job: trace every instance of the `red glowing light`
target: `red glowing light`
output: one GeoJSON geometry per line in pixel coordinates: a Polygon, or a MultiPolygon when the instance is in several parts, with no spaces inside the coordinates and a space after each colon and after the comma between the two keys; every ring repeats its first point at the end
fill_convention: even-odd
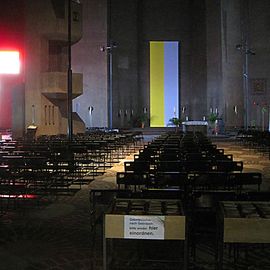
{"type": "Polygon", "coordinates": [[[20,72],[20,55],[18,51],[0,51],[0,74],[19,74],[20,72]]]}
{"type": "Polygon", "coordinates": [[[9,195],[5,194],[0,194],[0,198],[14,198],[29,199],[36,199],[38,196],[37,195],[27,194],[16,195],[12,194],[9,195]]]}

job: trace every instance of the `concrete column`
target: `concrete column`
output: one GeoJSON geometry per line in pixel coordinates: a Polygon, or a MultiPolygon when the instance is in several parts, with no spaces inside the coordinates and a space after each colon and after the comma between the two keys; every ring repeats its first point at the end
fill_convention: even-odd
{"type": "Polygon", "coordinates": [[[206,20],[207,30],[206,34],[207,38],[207,100],[206,117],[208,117],[212,111],[214,113],[217,107],[220,118],[224,118],[224,95],[222,86],[221,81],[222,77],[221,62],[222,58],[221,37],[221,31],[220,33],[221,25],[221,7],[219,1],[206,0],[206,20]]]}
{"type": "Polygon", "coordinates": [[[113,126],[122,128],[130,127],[132,124],[132,120],[136,113],[138,106],[138,101],[139,97],[138,92],[138,19],[138,0],[113,0],[111,7],[111,41],[115,43],[115,48],[113,51],[113,77],[112,75],[113,83],[113,126]]]}
{"type": "Polygon", "coordinates": [[[73,72],[83,73],[83,94],[73,101],[73,110],[76,111],[85,123],[86,127],[104,127],[108,125],[107,87],[107,53],[101,51],[101,47],[106,46],[107,44],[107,0],[81,0],[83,7],[83,37],[77,44],[72,45],[72,66],[73,72]]]}

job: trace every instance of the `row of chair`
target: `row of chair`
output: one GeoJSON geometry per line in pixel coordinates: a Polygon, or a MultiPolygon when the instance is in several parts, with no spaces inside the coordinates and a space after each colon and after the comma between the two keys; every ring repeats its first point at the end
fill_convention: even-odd
{"type": "Polygon", "coordinates": [[[268,156],[270,160],[270,133],[269,131],[251,130],[240,130],[237,135],[236,137],[239,143],[249,148],[262,153],[268,155],[268,156]]]}
{"type": "Polygon", "coordinates": [[[118,157],[125,152],[133,152],[138,143],[137,134],[128,133],[124,134],[112,134],[86,135],[74,136],[74,141],[68,142],[63,136],[43,136],[34,141],[22,140],[4,142],[0,142],[0,202],[2,211],[13,209],[23,201],[35,199],[39,202],[44,196],[59,195],[71,195],[80,189],[83,184],[87,184],[91,181],[99,174],[104,172],[107,166],[111,166],[115,157],[118,157]]]}
{"type": "Polygon", "coordinates": [[[155,174],[150,174],[146,172],[139,173],[126,171],[127,172],[117,172],[116,181],[119,189],[130,189],[136,191],[147,188],[179,188],[187,191],[192,190],[235,190],[240,193],[248,186],[255,186],[258,192],[259,190],[262,183],[262,174],[257,172],[246,172],[242,173],[236,172],[196,172],[192,173],[182,172],[163,172],[159,171],[155,174]]]}

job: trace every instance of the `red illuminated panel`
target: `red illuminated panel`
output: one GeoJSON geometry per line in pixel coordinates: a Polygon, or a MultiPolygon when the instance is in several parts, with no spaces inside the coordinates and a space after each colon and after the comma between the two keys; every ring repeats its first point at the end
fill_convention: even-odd
{"type": "Polygon", "coordinates": [[[20,72],[20,56],[18,51],[0,51],[0,74],[19,74],[20,72]]]}
{"type": "Polygon", "coordinates": [[[6,195],[8,194],[0,194],[0,198],[17,198],[30,199],[34,199],[38,198],[38,196],[33,194],[24,194],[18,195],[12,194],[6,195]]]}

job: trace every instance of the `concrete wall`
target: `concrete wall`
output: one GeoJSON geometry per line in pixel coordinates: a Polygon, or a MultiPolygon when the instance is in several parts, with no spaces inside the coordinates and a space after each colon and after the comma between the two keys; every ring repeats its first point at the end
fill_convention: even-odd
{"type": "MultiPolygon", "coordinates": [[[[268,0],[249,1],[241,0],[224,0],[220,1],[202,0],[111,0],[111,13],[107,14],[109,0],[81,0],[83,7],[83,37],[72,49],[72,64],[73,72],[83,73],[83,95],[75,99],[73,103],[73,109],[84,121],[87,127],[103,127],[108,125],[108,52],[101,52],[100,47],[105,46],[111,42],[115,42],[116,46],[113,50],[112,58],[113,62],[113,127],[131,127],[135,116],[142,113],[144,107],[149,112],[149,41],[156,40],[178,40],[180,44],[180,78],[181,108],[186,107],[182,117],[187,116],[191,119],[199,119],[210,114],[210,107],[214,112],[217,110],[228,129],[243,127],[246,114],[250,124],[254,122],[257,127],[266,128],[269,120],[269,92],[268,88],[270,59],[269,48],[269,17],[270,5],[268,0]],[[248,55],[249,81],[249,98],[245,97],[243,82],[244,74],[245,52],[236,49],[236,45],[243,45],[245,35],[248,36],[249,46],[257,55],[248,55]],[[252,86],[253,79],[264,79],[266,83],[265,92],[254,95],[252,86]],[[245,113],[245,103],[248,99],[248,114],[245,113]],[[262,108],[266,108],[266,112],[262,113],[262,108]]],[[[40,86],[39,71],[44,71],[48,61],[45,53],[48,49],[46,41],[48,37],[44,34],[37,36],[41,28],[46,26],[51,15],[45,4],[51,1],[33,1],[27,12],[32,13],[42,9],[42,16],[29,16],[27,22],[26,47],[26,126],[32,123],[33,115],[33,99],[38,110],[45,101],[37,92],[40,86]]],[[[37,114],[34,121],[42,121],[41,114],[37,114]]]]}
{"type": "Polygon", "coordinates": [[[13,105],[12,112],[12,130],[13,138],[17,138],[22,137],[25,133],[25,88],[24,84],[22,84],[15,87],[12,92],[12,101],[13,105]]]}
{"type": "MultiPolygon", "coordinates": [[[[248,125],[254,124],[258,127],[267,127],[270,104],[266,103],[270,94],[267,87],[265,93],[254,95],[252,88],[253,79],[264,79],[269,82],[269,68],[270,62],[269,45],[269,1],[265,0],[254,1],[236,0],[225,0],[219,1],[202,0],[113,0],[111,6],[110,25],[108,32],[112,42],[116,42],[117,46],[113,51],[113,127],[130,127],[135,116],[141,114],[146,107],[149,114],[149,40],[180,40],[180,78],[181,108],[185,108],[182,118],[187,116],[191,119],[200,119],[204,116],[209,116],[210,111],[217,112],[219,117],[224,121],[227,129],[242,128],[248,116],[248,125]],[[256,56],[248,55],[249,81],[249,97],[246,96],[243,84],[244,80],[245,51],[236,49],[236,45],[243,45],[245,35],[249,36],[249,48],[254,48],[256,56]],[[245,112],[245,101],[248,101],[247,114],[245,112]],[[266,112],[262,113],[262,108],[267,108],[266,112]]],[[[84,38],[73,48],[73,70],[84,73],[84,95],[78,98],[74,103],[74,108],[84,120],[87,126],[90,126],[88,108],[94,104],[92,126],[106,126],[108,113],[107,98],[107,58],[106,53],[98,53],[98,46],[107,44],[107,1],[84,0],[84,38]]]]}
{"type": "Polygon", "coordinates": [[[111,31],[110,33],[112,42],[115,42],[117,47],[112,51],[113,57],[113,127],[130,127],[134,118],[141,110],[139,102],[138,85],[138,26],[139,22],[138,9],[138,0],[113,0],[111,6],[111,31]]]}
{"type": "MultiPolygon", "coordinates": [[[[191,64],[191,82],[190,92],[188,94],[191,106],[191,110],[190,115],[191,119],[198,120],[202,120],[204,115],[206,117],[207,109],[207,93],[206,89],[207,85],[207,68],[206,49],[207,51],[206,42],[206,13],[205,0],[201,1],[193,0],[190,5],[191,13],[191,26],[190,30],[191,34],[191,54],[190,58],[191,64]]],[[[182,67],[184,70],[185,66],[182,67]]]]}
{"type": "Polygon", "coordinates": [[[206,116],[209,116],[213,111],[215,112],[216,108],[219,110],[221,115],[223,114],[224,102],[224,95],[222,86],[221,81],[222,83],[222,67],[221,62],[222,64],[221,33],[221,7],[219,1],[206,0],[206,5],[207,11],[206,9],[207,39],[207,101],[206,116]]]}
{"type": "Polygon", "coordinates": [[[76,44],[72,48],[72,66],[73,72],[78,72],[83,73],[83,95],[77,98],[73,102],[73,111],[77,112],[82,119],[84,120],[86,127],[102,127],[107,126],[108,122],[107,89],[107,56],[106,52],[101,52],[100,47],[107,45],[107,0],[84,0],[80,2],[83,4],[83,38],[76,44]],[[93,107],[92,115],[90,107],[93,107]]]}
{"type": "Polygon", "coordinates": [[[269,124],[270,92],[269,88],[270,74],[269,68],[270,68],[270,21],[269,12],[270,14],[270,2],[266,0],[262,0],[258,1],[248,1],[249,7],[249,47],[256,55],[249,55],[249,68],[250,90],[250,118],[251,124],[255,125],[259,129],[265,130],[269,128],[269,124]],[[254,92],[253,85],[255,79],[264,80],[266,83],[265,91],[260,93],[258,92],[254,92]]]}
{"type": "Polygon", "coordinates": [[[185,106],[186,110],[185,114],[191,119],[202,119],[206,112],[206,39],[205,8],[204,1],[172,0],[165,1],[159,0],[130,1],[116,0],[112,2],[112,23],[111,32],[112,40],[116,42],[118,46],[113,56],[114,61],[113,70],[113,87],[114,125],[122,127],[130,126],[130,113],[133,109],[134,115],[141,114],[145,107],[149,114],[149,58],[149,41],[173,41],[175,40],[180,42],[180,67],[181,107],[185,106]]]}
{"type": "Polygon", "coordinates": [[[189,1],[159,1],[147,0],[142,2],[141,3],[141,14],[140,14],[142,22],[141,24],[140,47],[139,55],[140,59],[140,96],[143,107],[144,105],[149,110],[150,99],[149,86],[150,88],[149,75],[149,62],[150,58],[149,53],[149,41],[180,41],[180,98],[182,106],[178,107],[186,106],[187,110],[186,112],[191,119],[191,107],[189,95],[191,91],[191,43],[190,26],[191,28],[189,1]]]}
{"type": "Polygon", "coordinates": [[[240,51],[236,49],[236,45],[242,43],[242,33],[243,31],[241,21],[242,21],[241,4],[241,0],[223,0],[221,6],[221,31],[222,53],[222,89],[224,97],[224,103],[220,103],[220,108],[218,108],[220,115],[224,120],[227,127],[229,128],[240,127],[244,126],[244,101],[243,78],[243,60],[244,54],[240,51]],[[237,108],[237,113],[234,111],[235,105],[237,108]]]}
{"type": "MultiPolygon", "coordinates": [[[[267,81],[269,81],[269,67],[270,63],[269,48],[269,17],[270,5],[269,1],[262,0],[256,1],[232,0],[225,0],[221,2],[220,16],[221,22],[220,33],[220,37],[222,53],[221,54],[221,93],[214,93],[208,87],[208,99],[209,105],[216,97],[220,116],[224,119],[227,129],[246,127],[245,128],[252,126],[261,129],[267,129],[269,120],[269,92],[267,88],[267,81]],[[266,87],[264,92],[254,93],[254,80],[257,79],[265,83],[266,87]],[[224,103],[221,101],[224,96],[224,103]]],[[[215,80],[211,79],[212,85],[219,84],[219,79],[215,80]]],[[[215,40],[209,37],[208,45],[215,40]]],[[[210,74],[210,68],[208,65],[208,74],[210,74]]],[[[211,58],[211,51],[207,58],[211,58]]],[[[210,79],[207,84],[210,86],[210,79]]],[[[218,39],[218,34],[214,36],[218,39]]],[[[214,28],[210,26],[209,29],[214,28]]]]}
{"type": "MultiPolygon", "coordinates": [[[[66,0],[59,7],[63,9],[63,17],[58,17],[52,5],[52,1],[47,0],[25,1],[25,12],[26,16],[25,33],[25,123],[25,129],[30,125],[37,125],[37,135],[48,134],[48,135],[57,134],[66,134],[67,132],[67,84],[60,84],[63,86],[60,92],[63,94],[61,98],[45,95],[51,90],[42,88],[45,84],[49,88],[50,85],[56,85],[59,79],[58,76],[47,77],[47,83],[43,82],[45,78],[44,73],[51,72],[59,75],[61,73],[66,79],[64,79],[67,83],[67,62],[68,28],[67,29],[68,22],[68,5],[66,0]],[[58,45],[56,51],[51,52],[50,41],[58,45]],[[51,81],[55,78],[55,82],[51,81]]],[[[80,5],[72,4],[72,33],[71,38],[73,44],[80,39],[82,33],[81,28],[81,9],[80,5]],[[78,15],[78,19],[74,20],[74,11],[78,15]]],[[[84,132],[85,128],[83,123],[78,117],[74,119],[74,133],[80,132],[84,132]]]]}

